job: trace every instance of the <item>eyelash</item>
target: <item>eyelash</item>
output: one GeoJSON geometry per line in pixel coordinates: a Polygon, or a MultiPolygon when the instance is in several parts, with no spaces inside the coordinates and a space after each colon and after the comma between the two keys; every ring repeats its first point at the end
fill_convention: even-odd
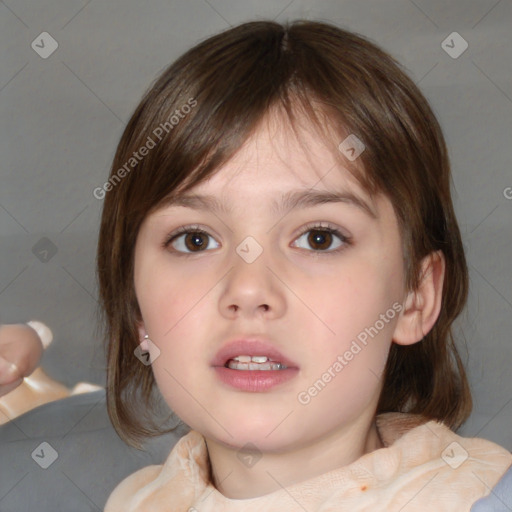
{"type": "Polygon", "coordinates": [[[323,233],[327,233],[336,236],[341,242],[340,247],[330,250],[315,250],[307,251],[317,255],[321,254],[330,255],[337,254],[347,248],[347,247],[352,245],[352,237],[347,236],[342,234],[339,229],[329,223],[316,223],[312,222],[314,223],[307,224],[295,238],[294,241],[298,240],[300,238],[304,235],[311,231],[318,231],[323,233]]]}
{"type": "MultiPolygon", "coordinates": [[[[197,225],[187,225],[179,228],[168,236],[167,237],[162,245],[164,249],[168,249],[172,242],[173,242],[183,234],[190,234],[192,233],[197,234],[201,234],[207,236],[211,236],[209,233],[202,229],[197,225]]],[[[194,253],[192,252],[188,253],[175,250],[172,251],[179,256],[185,256],[194,253]]],[[[204,252],[202,251],[196,251],[199,252],[204,252]]]]}
{"type": "MultiPolygon", "coordinates": [[[[316,250],[312,249],[308,251],[315,255],[322,254],[330,255],[339,253],[347,247],[352,245],[352,237],[344,235],[334,226],[328,223],[312,223],[305,226],[297,236],[295,237],[294,242],[310,231],[317,231],[330,234],[336,236],[341,242],[341,246],[332,250],[316,250]]],[[[179,228],[168,236],[161,246],[167,250],[171,244],[181,236],[184,234],[199,234],[211,237],[212,235],[197,225],[187,225],[179,228]]],[[[196,251],[186,252],[176,250],[172,251],[179,256],[183,256],[206,251],[196,251]]]]}

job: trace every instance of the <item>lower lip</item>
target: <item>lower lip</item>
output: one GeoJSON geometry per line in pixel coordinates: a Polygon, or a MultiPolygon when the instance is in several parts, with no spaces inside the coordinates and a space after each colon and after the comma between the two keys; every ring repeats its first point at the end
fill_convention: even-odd
{"type": "Polygon", "coordinates": [[[226,384],[234,388],[245,391],[254,392],[259,392],[266,391],[287,381],[293,378],[298,372],[298,368],[290,368],[279,370],[235,370],[224,367],[214,367],[219,378],[226,384]]]}

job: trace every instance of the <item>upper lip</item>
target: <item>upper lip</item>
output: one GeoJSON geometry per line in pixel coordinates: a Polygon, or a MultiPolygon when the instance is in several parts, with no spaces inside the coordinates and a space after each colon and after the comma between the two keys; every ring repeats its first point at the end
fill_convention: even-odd
{"type": "Polygon", "coordinates": [[[261,339],[251,338],[237,339],[226,343],[217,353],[212,362],[213,366],[221,367],[225,366],[228,360],[240,355],[257,356],[266,356],[271,360],[282,363],[288,368],[297,367],[296,363],[289,359],[275,348],[270,342],[261,339]]]}

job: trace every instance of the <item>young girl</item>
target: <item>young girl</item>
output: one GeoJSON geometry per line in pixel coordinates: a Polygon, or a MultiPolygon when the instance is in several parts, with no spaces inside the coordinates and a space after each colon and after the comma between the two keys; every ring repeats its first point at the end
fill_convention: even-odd
{"type": "Polygon", "coordinates": [[[483,439],[465,439],[453,433],[470,415],[472,398],[450,327],[467,302],[468,275],[461,239],[451,200],[449,161],[441,130],[423,95],[389,55],[359,36],[324,23],[299,22],[284,26],[271,22],[254,22],[235,27],[192,48],[161,75],[137,108],[120,140],[109,180],[94,192],[105,200],[98,249],[98,273],[108,341],[108,401],[112,422],[124,438],[134,444],[157,429],[150,416],[155,381],[167,404],[191,430],[173,449],[164,465],[145,468],[120,483],[107,502],[106,511],[397,511],[468,511],[476,500],[488,494],[512,463],[509,451],[483,439]]]}

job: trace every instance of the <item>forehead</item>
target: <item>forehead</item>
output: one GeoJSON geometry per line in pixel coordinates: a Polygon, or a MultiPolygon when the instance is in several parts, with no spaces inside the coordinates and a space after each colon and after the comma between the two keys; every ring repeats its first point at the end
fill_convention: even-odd
{"type": "Polygon", "coordinates": [[[334,193],[343,192],[371,203],[372,199],[349,169],[347,163],[338,150],[339,136],[326,130],[325,134],[320,134],[318,127],[304,117],[295,119],[293,127],[285,115],[272,113],[264,118],[257,128],[233,157],[205,181],[189,189],[186,195],[212,195],[219,199],[212,202],[228,205],[237,198],[244,197],[249,198],[257,196],[270,201],[276,206],[275,197],[287,193],[292,204],[298,190],[320,191],[334,193]]]}
{"type": "Polygon", "coordinates": [[[398,228],[397,214],[389,197],[379,190],[370,192],[362,186],[357,178],[366,172],[361,161],[349,162],[338,149],[339,141],[347,136],[347,132],[337,134],[334,129],[320,129],[306,116],[298,117],[292,126],[286,114],[281,113],[274,115],[267,115],[242,146],[227,162],[215,170],[213,174],[196,185],[182,187],[167,196],[148,217],[152,218],[172,214],[182,207],[190,209],[241,218],[250,212],[254,215],[257,208],[258,216],[281,218],[292,211],[324,204],[344,203],[354,207],[343,211],[352,212],[365,223],[370,222],[384,230],[398,228]]]}

